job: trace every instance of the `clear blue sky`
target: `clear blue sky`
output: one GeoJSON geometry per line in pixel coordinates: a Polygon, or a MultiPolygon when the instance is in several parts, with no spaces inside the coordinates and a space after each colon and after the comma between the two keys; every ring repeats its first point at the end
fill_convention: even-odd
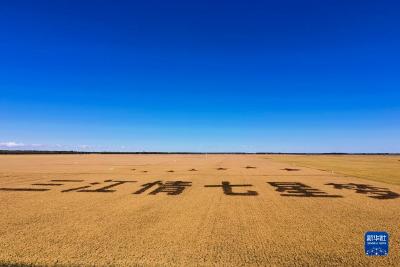
{"type": "Polygon", "coordinates": [[[65,149],[131,151],[187,151],[362,152],[400,152],[400,3],[396,1],[146,1],[10,1],[0,2],[0,148],[23,149],[65,149]]]}

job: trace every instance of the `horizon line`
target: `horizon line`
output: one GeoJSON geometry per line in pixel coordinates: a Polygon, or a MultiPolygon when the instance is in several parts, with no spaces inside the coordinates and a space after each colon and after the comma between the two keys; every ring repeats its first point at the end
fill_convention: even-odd
{"type": "Polygon", "coordinates": [[[365,152],[361,153],[359,152],[328,152],[239,152],[202,152],[180,151],[171,151],[167,152],[155,151],[131,151],[127,152],[119,151],[87,151],[65,150],[0,150],[0,154],[201,154],[227,154],[260,155],[400,155],[400,152],[389,153],[387,152],[365,152]]]}

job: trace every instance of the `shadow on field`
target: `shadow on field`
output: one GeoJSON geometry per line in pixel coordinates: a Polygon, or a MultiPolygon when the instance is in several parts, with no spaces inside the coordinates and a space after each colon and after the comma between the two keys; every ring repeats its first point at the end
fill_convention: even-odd
{"type": "Polygon", "coordinates": [[[366,194],[371,195],[370,198],[379,199],[395,199],[400,197],[400,194],[399,194],[395,192],[391,191],[387,188],[376,187],[371,185],[363,184],[349,183],[345,184],[333,183],[328,183],[325,185],[331,185],[336,189],[347,189],[352,190],[359,194],[366,194]]]}
{"type": "Polygon", "coordinates": [[[253,185],[249,184],[230,184],[230,182],[226,181],[224,181],[220,184],[222,185],[204,185],[204,187],[220,187],[222,188],[225,195],[238,196],[255,196],[259,194],[255,191],[247,190],[249,191],[239,193],[233,192],[233,187],[250,187],[253,185]]]}
{"type": "Polygon", "coordinates": [[[192,186],[192,182],[188,181],[169,181],[163,182],[159,180],[154,182],[143,184],[141,189],[133,193],[134,194],[141,194],[147,191],[148,190],[152,189],[152,191],[148,194],[151,195],[155,195],[159,193],[165,193],[169,195],[178,195],[182,193],[185,189],[187,187],[188,187],[192,186]],[[152,187],[153,188],[156,187],[153,191],[152,187]]]}
{"type": "Polygon", "coordinates": [[[252,166],[247,166],[244,168],[249,169],[256,169],[256,167],[252,166]]]}
{"type": "Polygon", "coordinates": [[[277,192],[281,192],[280,196],[291,197],[318,197],[335,198],[339,198],[343,196],[337,195],[331,195],[328,193],[299,182],[266,182],[269,184],[274,187],[275,187],[277,192]]]}
{"type": "Polygon", "coordinates": [[[0,191],[48,191],[51,189],[43,189],[27,188],[0,188],[0,191]]]}

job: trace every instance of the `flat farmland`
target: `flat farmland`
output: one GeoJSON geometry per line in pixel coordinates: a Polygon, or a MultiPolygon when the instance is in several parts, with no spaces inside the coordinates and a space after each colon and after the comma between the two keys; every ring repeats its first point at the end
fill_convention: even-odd
{"type": "MultiPolygon", "coordinates": [[[[387,163],[398,171],[391,156],[378,162],[387,168],[374,172],[372,178],[361,171],[353,174],[344,169],[329,169],[329,158],[323,158],[321,165],[288,156],[252,155],[1,155],[0,163],[0,264],[116,266],[269,266],[327,266],[400,266],[400,186],[397,174],[388,177],[387,163]],[[364,234],[368,231],[387,231],[389,235],[389,256],[379,257],[364,256],[364,234]]],[[[333,165],[349,166],[354,157],[342,156],[333,165]]],[[[363,156],[373,170],[378,169],[370,156],[363,156]]]]}
{"type": "Polygon", "coordinates": [[[370,180],[400,185],[400,155],[320,155],[273,155],[274,159],[294,165],[299,166],[314,168],[330,172],[334,172],[339,174],[352,176],[370,180]]]}

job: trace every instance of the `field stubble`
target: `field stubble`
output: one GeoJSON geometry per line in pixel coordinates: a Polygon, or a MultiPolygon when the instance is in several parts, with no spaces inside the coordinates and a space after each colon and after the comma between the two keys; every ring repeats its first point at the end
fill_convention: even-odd
{"type": "Polygon", "coordinates": [[[137,181],[122,184],[113,188],[116,192],[60,192],[71,185],[52,186],[51,190],[42,192],[0,191],[0,262],[45,264],[108,265],[186,265],[208,265],[229,266],[252,265],[313,265],[362,266],[375,264],[398,266],[400,262],[399,230],[400,220],[400,198],[378,199],[367,193],[358,193],[354,190],[333,188],[329,183],[343,184],[360,183],[391,190],[400,194],[400,186],[327,172],[303,166],[286,159],[260,155],[144,155],[59,155],[21,156],[0,156],[0,188],[16,188],[35,187],[32,183],[48,183],[51,179],[83,180],[76,185],[82,186],[98,182],[93,188],[105,187],[104,179],[137,181]],[[363,250],[364,232],[382,229],[390,234],[390,251],[388,257],[366,257],[363,250]],[[299,182],[324,192],[328,195],[338,195],[342,197],[285,196],[268,182],[299,182]],[[186,186],[178,195],[168,195],[166,191],[151,195],[152,189],[133,195],[147,184],[158,181],[190,181],[192,186],[186,186]],[[232,187],[232,193],[223,193],[222,181],[228,182],[232,185],[249,185],[232,187]],[[257,195],[247,194],[249,190],[257,192],[257,195]]]}

